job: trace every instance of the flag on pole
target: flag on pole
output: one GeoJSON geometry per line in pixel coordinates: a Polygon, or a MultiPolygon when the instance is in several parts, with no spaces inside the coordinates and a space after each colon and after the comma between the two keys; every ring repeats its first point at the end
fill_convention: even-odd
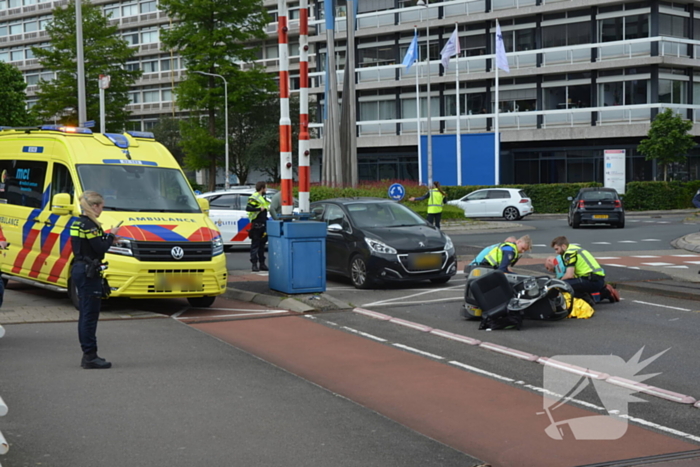
{"type": "Polygon", "coordinates": [[[418,37],[417,32],[414,32],[414,37],[404,57],[402,64],[404,66],[406,66],[406,72],[408,72],[413,63],[417,60],[418,56],[418,43],[417,45],[418,37]]]}
{"type": "Polygon", "coordinates": [[[510,71],[502,34],[500,24],[496,20],[496,63],[497,67],[509,73],[510,71]]]}
{"type": "Polygon", "coordinates": [[[441,52],[441,62],[445,70],[449,69],[448,68],[450,58],[455,55],[459,55],[461,51],[460,44],[458,36],[457,26],[447,42],[443,48],[441,52]]]}

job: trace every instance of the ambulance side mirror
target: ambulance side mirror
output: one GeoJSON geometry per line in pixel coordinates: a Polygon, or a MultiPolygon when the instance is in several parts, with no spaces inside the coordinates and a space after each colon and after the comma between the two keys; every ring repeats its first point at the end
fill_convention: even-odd
{"type": "Polygon", "coordinates": [[[73,213],[73,206],[71,202],[71,198],[70,194],[66,193],[59,193],[53,196],[51,207],[51,213],[57,215],[69,215],[73,213]]]}
{"type": "Polygon", "coordinates": [[[199,206],[203,213],[207,215],[209,215],[210,206],[209,203],[208,199],[204,198],[197,198],[197,201],[199,206]]]}

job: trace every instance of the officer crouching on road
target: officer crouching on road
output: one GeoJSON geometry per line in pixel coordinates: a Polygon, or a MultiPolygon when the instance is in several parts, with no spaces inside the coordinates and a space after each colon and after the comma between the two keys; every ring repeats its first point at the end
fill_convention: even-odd
{"type": "Polygon", "coordinates": [[[79,321],[78,325],[79,339],[83,354],[81,365],[83,369],[108,369],[113,365],[97,355],[96,330],[100,312],[103,289],[101,266],[105,254],[117,237],[113,233],[106,234],[102,229],[101,224],[97,219],[103,211],[104,201],[103,196],[93,191],[84,191],[79,200],[83,213],[71,226],[71,243],[75,257],[71,271],[71,277],[77,287],[79,299],[79,321]]]}
{"type": "Polygon", "coordinates": [[[513,242],[507,241],[496,246],[486,255],[480,265],[486,267],[497,269],[505,273],[511,273],[513,267],[517,262],[522,254],[528,251],[532,248],[532,242],[529,235],[525,235],[513,242]]]}
{"type": "Polygon", "coordinates": [[[551,245],[554,250],[562,257],[564,266],[566,271],[561,279],[573,288],[575,297],[580,298],[585,298],[590,303],[594,303],[589,294],[599,292],[601,299],[609,299],[612,303],[620,301],[619,293],[611,286],[605,284],[605,272],[590,252],[578,246],[570,245],[568,239],[563,235],[552,240],[551,245]]]}
{"type": "Polygon", "coordinates": [[[269,270],[265,262],[265,245],[267,241],[266,227],[267,219],[267,215],[270,204],[265,197],[266,191],[266,183],[259,180],[256,184],[256,192],[248,198],[246,209],[251,225],[249,232],[249,237],[251,241],[250,260],[252,264],[252,271],[255,272],[269,270]]]}

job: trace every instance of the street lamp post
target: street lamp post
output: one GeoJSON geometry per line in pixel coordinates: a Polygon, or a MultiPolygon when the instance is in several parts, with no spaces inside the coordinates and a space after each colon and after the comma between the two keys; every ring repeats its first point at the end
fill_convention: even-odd
{"type": "Polygon", "coordinates": [[[230,190],[229,171],[229,138],[228,133],[229,129],[228,124],[228,102],[227,81],[222,75],[200,71],[194,71],[194,73],[199,74],[204,76],[208,76],[217,77],[222,79],[224,83],[225,103],[225,172],[225,181],[224,186],[226,190],[230,190]]]}
{"type": "Polygon", "coordinates": [[[428,11],[426,29],[426,57],[427,79],[427,124],[428,128],[427,135],[427,160],[428,182],[428,188],[432,187],[433,179],[433,166],[432,162],[433,158],[432,143],[431,105],[431,81],[430,58],[430,36],[429,23],[430,19],[428,7],[429,7],[429,0],[418,0],[417,5],[426,7],[426,11],[428,11]]]}

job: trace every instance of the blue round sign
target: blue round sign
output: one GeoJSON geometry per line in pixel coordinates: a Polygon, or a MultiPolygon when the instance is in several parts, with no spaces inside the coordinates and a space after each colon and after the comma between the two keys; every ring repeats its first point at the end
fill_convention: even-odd
{"type": "Polygon", "coordinates": [[[200,195],[201,193],[201,191],[199,190],[194,190],[195,195],[200,195]]]}
{"type": "Polygon", "coordinates": [[[404,187],[400,183],[395,183],[390,186],[388,190],[388,196],[392,199],[396,201],[401,201],[404,197],[406,192],[404,187]]]}

